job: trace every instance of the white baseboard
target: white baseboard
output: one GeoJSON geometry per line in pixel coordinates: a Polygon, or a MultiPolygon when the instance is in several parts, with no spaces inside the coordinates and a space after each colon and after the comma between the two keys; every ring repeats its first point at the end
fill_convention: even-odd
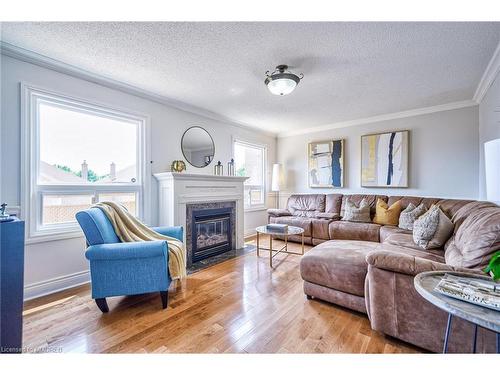
{"type": "Polygon", "coordinates": [[[27,301],[32,299],[50,294],[70,288],[85,284],[90,282],[90,271],[87,270],[79,272],[31,284],[25,286],[24,291],[24,300],[27,301]]]}

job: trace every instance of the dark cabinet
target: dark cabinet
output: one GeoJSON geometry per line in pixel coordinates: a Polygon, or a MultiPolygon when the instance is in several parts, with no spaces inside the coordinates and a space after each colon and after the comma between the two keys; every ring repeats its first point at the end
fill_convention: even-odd
{"type": "Polygon", "coordinates": [[[22,321],[23,299],[24,255],[24,222],[16,218],[13,222],[0,222],[0,315],[0,352],[5,353],[19,353],[22,349],[22,321]]]}

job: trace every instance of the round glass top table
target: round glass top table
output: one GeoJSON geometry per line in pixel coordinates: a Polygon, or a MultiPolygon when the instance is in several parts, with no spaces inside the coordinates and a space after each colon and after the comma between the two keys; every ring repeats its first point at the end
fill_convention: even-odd
{"type": "Polygon", "coordinates": [[[449,297],[434,290],[437,285],[446,274],[474,279],[491,281],[490,277],[460,272],[429,271],[421,273],[415,276],[414,281],[414,285],[417,292],[425,299],[432,304],[448,313],[448,319],[443,348],[443,353],[447,352],[448,342],[451,326],[453,316],[459,317],[474,324],[473,352],[476,352],[477,332],[477,327],[480,326],[496,333],[496,349],[498,354],[500,347],[500,312],[492,309],[458,299],[449,297]]]}
{"type": "Polygon", "coordinates": [[[280,253],[299,255],[304,255],[304,229],[299,227],[293,226],[288,226],[286,231],[282,231],[270,230],[264,225],[256,228],[257,238],[256,237],[257,245],[257,256],[260,256],[260,250],[265,250],[269,251],[269,261],[270,267],[273,267],[273,258],[280,253]],[[301,235],[301,252],[296,252],[288,251],[288,235],[301,235]],[[281,248],[277,249],[273,249],[273,236],[279,236],[284,238],[284,244],[281,248]],[[260,235],[269,235],[269,247],[265,248],[260,246],[260,235]]]}

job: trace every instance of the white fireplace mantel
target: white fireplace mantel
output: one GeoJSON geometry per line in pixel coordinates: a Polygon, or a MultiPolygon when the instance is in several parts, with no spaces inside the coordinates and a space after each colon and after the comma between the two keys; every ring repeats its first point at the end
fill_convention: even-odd
{"type": "MultiPolygon", "coordinates": [[[[236,204],[235,224],[236,228],[236,248],[242,248],[244,244],[244,181],[249,177],[207,175],[171,172],[153,174],[159,183],[158,191],[159,195],[159,226],[181,226],[186,227],[186,206],[193,203],[234,201],[236,204]]],[[[186,240],[186,231],[184,231],[184,243],[186,240]]]]}

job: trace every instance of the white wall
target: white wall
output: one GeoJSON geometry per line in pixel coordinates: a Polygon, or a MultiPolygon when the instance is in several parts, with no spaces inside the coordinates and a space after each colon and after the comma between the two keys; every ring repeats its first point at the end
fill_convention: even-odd
{"type": "MultiPolygon", "coordinates": [[[[279,138],[277,160],[285,165],[287,193],[375,193],[391,195],[407,195],[470,198],[478,198],[478,166],[479,158],[478,135],[478,106],[463,108],[403,118],[288,137],[279,138]],[[360,188],[360,139],[361,135],[392,130],[410,130],[409,188],[360,188]],[[308,187],[307,162],[307,144],[312,141],[345,138],[345,187],[340,189],[312,189],[308,187]]],[[[282,198],[282,206],[287,196],[286,192],[282,198]]]]}
{"type": "MultiPolygon", "coordinates": [[[[251,142],[268,145],[268,177],[270,175],[276,152],[276,138],[256,131],[217,121],[148,100],[36,65],[2,55],[1,76],[2,83],[1,92],[2,118],[1,133],[1,163],[2,179],[0,183],[1,200],[12,206],[19,206],[21,197],[20,174],[21,167],[20,132],[20,100],[19,83],[24,82],[62,93],[102,103],[106,103],[113,107],[123,108],[150,116],[151,122],[151,136],[152,174],[169,170],[172,160],[183,159],[180,142],[184,130],[193,125],[201,125],[213,136],[216,147],[215,161],[221,160],[225,165],[232,155],[232,141],[234,137],[251,142]]],[[[25,252],[25,285],[27,289],[27,296],[56,289],[65,286],[70,282],[74,284],[88,281],[88,265],[84,255],[85,245],[82,237],[77,239],[54,241],[27,245],[25,252]]],[[[266,222],[266,212],[263,210],[245,213],[245,229],[247,233],[253,228],[266,222]]],[[[156,223],[158,215],[157,208],[157,181],[152,177],[152,224],[156,223]]],[[[187,165],[187,172],[213,174],[213,165],[201,169],[187,165]]],[[[275,204],[270,200],[269,205],[275,204]]]]}
{"type": "Polygon", "coordinates": [[[486,198],[484,155],[484,143],[494,139],[500,138],[500,74],[498,74],[483,98],[479,106],[479,150],[480,154],[479,173],[479,192],[481,200],[486,198]]]}

